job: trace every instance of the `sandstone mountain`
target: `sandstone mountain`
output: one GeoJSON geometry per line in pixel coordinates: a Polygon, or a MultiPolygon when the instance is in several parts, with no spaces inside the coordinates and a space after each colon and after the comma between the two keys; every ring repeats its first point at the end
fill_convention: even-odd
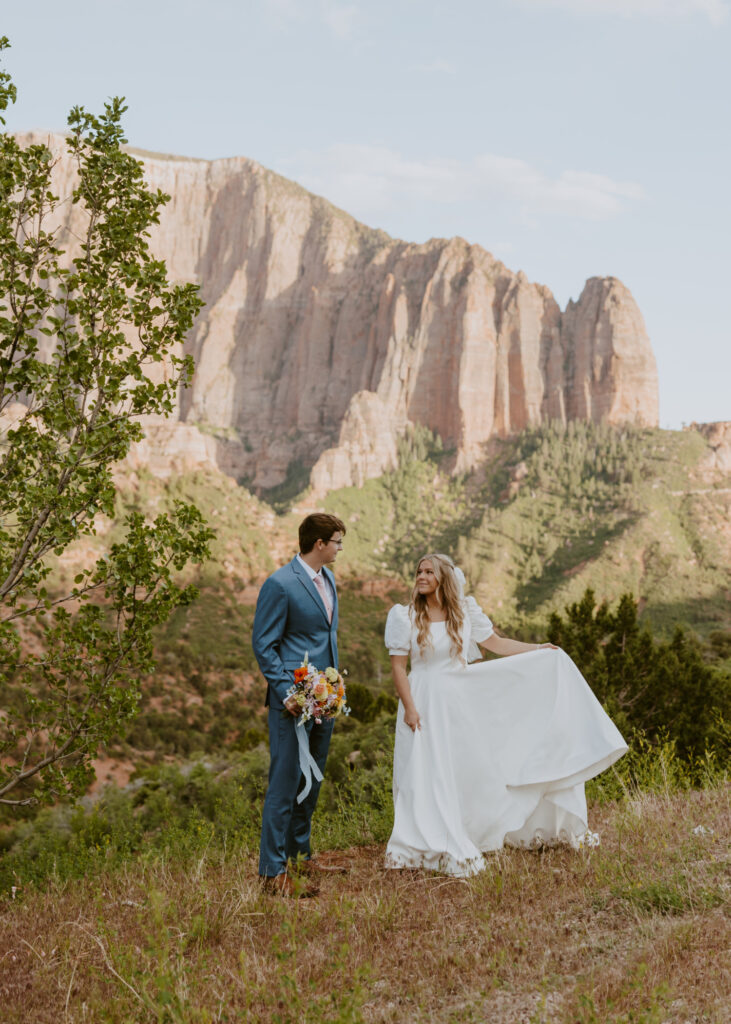
{"type": "MultiPolygon", "coordinates": [[[[186,343],[197,364],[192,386],[180,396],[178,418],[187,427],[175,441],[168,429],[160,438],[260,490],[281,484],[296,468],[310,470],[315,492],[360,483],[394,465],[397,437],[412,424],[428,426],[455,452],[455,467],[464,469],[478,462],[487,442],[550,419],[657,425],[658,391],[656,365],[640,312],[627,288],[615,278],[590,278],[578,299],[562,312],[549,290],[508,269],[486,251],[459,238],[411,244],[366,227],[325,201],[248,159],[194,160],[139,153],[149,183],[172,195],[153,237],[154,252],[166,261],[173,279],[199,281],[206,306],[186,343]]],[[[46,140],[59,155],[55,171],[58,194],[69,194],[74,174],[60,135],[46,140]]]]}

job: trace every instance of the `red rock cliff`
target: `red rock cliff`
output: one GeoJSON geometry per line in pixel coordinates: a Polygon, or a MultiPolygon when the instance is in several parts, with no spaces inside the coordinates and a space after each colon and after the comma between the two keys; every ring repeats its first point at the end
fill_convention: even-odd
{"type": "MultiPolygon", "coordinates": [[[[658,424],[657,368],[641,315],[629,291],[616,278],[590,278],[579,299],[562,313],[548,289],[512,272],[483,249],[458,238],[411,245],[366,227],[324,200],[245,158],[203,161],[140,154],[150,183],[173,196],[153,236],[154,251],[167,262],[172,278],[199,281],[206,305],[187,343],[197,365],[193,385],[180,397],[179,418],[215,437],[215,459],[222,469],[263,489],[280,483],[295,462],[311,468],[316,490],[360,482],[394,464],[396,438],[409,422],[427,425],[455,450],[460,468],[477,462],[485,442],[550,418],[658,424]]],[[[73,170],[62,155],[56,169],[59,194],[70,192],[73,170]]],[[[53,137],[53,147],[63,151],[62,139],[53,137]]]]}

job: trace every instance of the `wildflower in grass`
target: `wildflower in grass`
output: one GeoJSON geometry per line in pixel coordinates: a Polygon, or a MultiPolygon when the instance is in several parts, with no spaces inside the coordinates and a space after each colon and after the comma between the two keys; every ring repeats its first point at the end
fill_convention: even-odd
{"type": "Polygon", "coordinates": [[[714,834],[713,829],[700,824],[692,829],[692,834],[699,836],[710,836],[714,834]]]}
{"type": "Polygon", "coordinates": [[[599,834],[588,829],[585,833],[578,838],[578,845],[579,849],[589,849],[597,847],[600,845],[600,838],[599,834]]]}

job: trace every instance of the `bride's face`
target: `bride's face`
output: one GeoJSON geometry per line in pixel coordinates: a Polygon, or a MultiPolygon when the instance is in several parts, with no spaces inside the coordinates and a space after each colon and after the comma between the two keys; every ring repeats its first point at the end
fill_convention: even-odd
{"type": "Polygon", "coordinates": [[[437,590],[438,582],[431,561],[427,559],[421,562],[418,567],[416,577],[416,587],[418,592],[423,596],[427,596],[433,593],[437,590]]]}

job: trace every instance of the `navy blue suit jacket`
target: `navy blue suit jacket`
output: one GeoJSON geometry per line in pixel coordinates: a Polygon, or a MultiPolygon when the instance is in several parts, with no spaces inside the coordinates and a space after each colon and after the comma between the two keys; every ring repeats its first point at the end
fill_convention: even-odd
{"type": "Polygon", "coordinates": [[[321,571],[330,584],[334,603],[332,621],[328,622],[327,614],[318,590],[296,556],[289,564],[281,568],[266,580],[258,596],[252,636],[253,649],[262,672],[268,682],[266,704],[275,708],[283,706],[287,690],[294,684],[293,670],[300,666],[307,652],[310,662],[320,669],[338,666],[337,636],[338,614],[338,601],[333,574],[324,566],[321,571]]]}

